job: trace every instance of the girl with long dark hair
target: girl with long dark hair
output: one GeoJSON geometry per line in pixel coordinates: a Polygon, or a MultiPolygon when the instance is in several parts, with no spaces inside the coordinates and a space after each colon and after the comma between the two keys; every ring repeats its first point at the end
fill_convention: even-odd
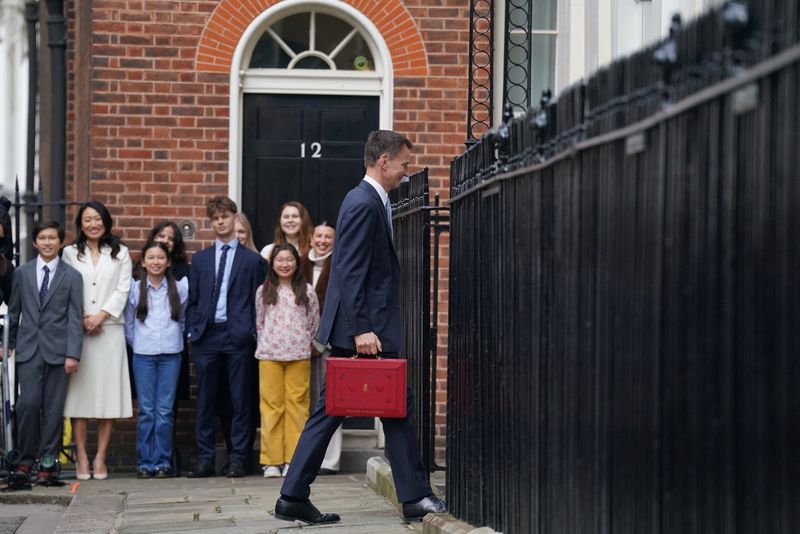
{"type": "Polygon", "coordinates": [[[142,478],[167,478],[173,475],[172,457],[173,451],[174,405],[184,343],[183,331],[185,307],[188,296],[188,281],[185,277],[176,282],[171,269],[170,251],[164,242],[149,241],[141,251],[142,276],[140,281],[132,281],[130,294],[125,312],[125,332],[128,343],[133,347],[133,365],[137,394],[138,417],[137,424],[137,477],[142,478]]]}
{"type": "Polygon", "coordinates": [[[146,241],[153,241],[165,243],[169,251],[170,265],[172,273],[177,281],[188,276],[190,267],[188,262],[182,234],[176,223],[170,220],[166,220],[155,226],[150,232],[146,241]]]}
{"type": "Polygon", "coordinates": [[[259,381],[261,424],[260,460],[267,478],[285,476],[301,432],[309,414],[309,399],[311,342],[319,327],[319,303],[313,287],[307,283],[300,270],[300,257],[293,244],[283,243],[273,247],[269,261],[270,268],[263,285],[256,292],[256,319],[257,341],[256,357],[259,361],[259,381]]]}

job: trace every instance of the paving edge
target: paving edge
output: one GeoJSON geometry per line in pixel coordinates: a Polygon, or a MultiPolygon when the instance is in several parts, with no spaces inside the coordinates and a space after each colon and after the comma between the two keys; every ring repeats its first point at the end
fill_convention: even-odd
{"type": "Polygon", "coordinates": [[[30,493],[30,492],[21,491],[12,493],[0,493],[0,504],[11,505],[38,504],[68,506],[74,498],[66,495],[46,495],[30,493]]]}
{"type": "MultiPolygon", "coordinates": [[[[422,520],[422,534],[500,534],[488,527],[476,527],[455,518],[448,514],[429,514],[422,520]]],[[[369,486],[380,495],[384,497],[398,507],[399,505],[393,480],[391,468],[387,461],[382,457],[373,457],[368,460],[366,477],[369,486]]]]}
{"type": "Polygon", "coordinates": [[[390,466],[384,458],[380,456],[376,456],[369,459],[367,463],[367,470],[366,474],[368,485],[380,495],[386,498],[397,507],[399,507],[399,502],[397,498],[396,492],[392,476],[392,471],[390,466]]]}

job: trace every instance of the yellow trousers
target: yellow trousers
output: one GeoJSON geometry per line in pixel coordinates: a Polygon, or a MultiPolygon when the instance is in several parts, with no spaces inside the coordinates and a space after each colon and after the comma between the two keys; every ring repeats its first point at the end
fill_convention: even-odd
{"type": "Polygon", "coordinates": [[[279,465],[290,462],[303,428],[309,416],[310,360],[284,361],[259,360],[259,382],[261,423],[260,444],[260,463],[264,465],[279,465]]]}

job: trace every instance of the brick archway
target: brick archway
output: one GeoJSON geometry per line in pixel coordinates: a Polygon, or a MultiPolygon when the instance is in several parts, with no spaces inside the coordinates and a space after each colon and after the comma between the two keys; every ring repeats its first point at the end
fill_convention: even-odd
{"type": "MultiPolygon", "coordinates": [[[[346,3],[359,10],[372,21],[383,37],[390,52],[395,76],[405,76],[426,75],[428,71],[428,62],[424,45],[418,27],[400,0],[342,0],[346,3]]],[[[223,0],[213,12],[203,31],[197,51],[195,65],[197,72],[230,72],[233,55],[238,43],[249,24],[261,13],[280,0],[223,0]]]]}

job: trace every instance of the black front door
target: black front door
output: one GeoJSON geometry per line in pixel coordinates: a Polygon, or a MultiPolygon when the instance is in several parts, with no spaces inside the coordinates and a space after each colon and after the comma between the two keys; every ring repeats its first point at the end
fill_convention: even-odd
{"type": "Polygon", "coordinates": [[[244,99],[242,209],[252,221],[256,246],[260,248],[272,242],[279,209],[284,202],[299,200],[309,211],[315,225],[326,220],[334,225],[340,205],[346,193],[362,179],[364,174],[363,147],[368,133],[379,127],[379,98],[357,96],[245,94],[244,99]]]}

